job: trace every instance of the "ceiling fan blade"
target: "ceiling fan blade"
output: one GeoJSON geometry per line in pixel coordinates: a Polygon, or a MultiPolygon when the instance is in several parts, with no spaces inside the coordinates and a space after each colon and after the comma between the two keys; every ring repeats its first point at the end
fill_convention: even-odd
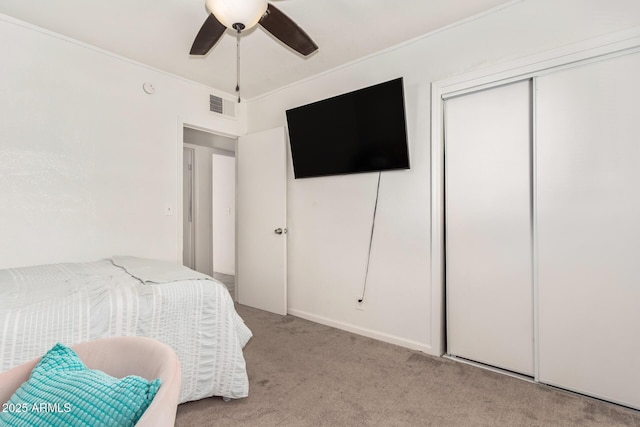
{"type": "Polygon", "coordinates": [[[206,55],[221,37],[227,28],[217,20],[213,14],[209,14],[208,18],[205,21],[198,33],[194,41],[190,51],[190,55],[206,55]]]}
{"type": "Polygon", "coordinates": [[[266,13],[258,23],[274,36],[291,48],[305,56],[310,54],[319,48],[308,35],[295,22],[274,6],[269,3],[266,13]]]}

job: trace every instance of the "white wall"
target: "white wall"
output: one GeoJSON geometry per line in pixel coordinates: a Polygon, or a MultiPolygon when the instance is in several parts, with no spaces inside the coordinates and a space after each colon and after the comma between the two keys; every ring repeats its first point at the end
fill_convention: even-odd
{"type": "Polygon", "coordinates": [[[233,135],[244,134],[246,127],[243,106],[238,107],[238,120],[226,119],[209,112],[209,93],[225,96],[201,85],[152,69],[7,17],[0,14],[0,55],[3,59],[0,77],[0,246],[0,268],[44,263],[86,261],[122,254],[181,261],[182,235],[181,225],[182,129],[184,123],[233,135]],[[143,82],[152,82],[156,90],[152,96],[142,90],[143,82]]]}
{"type": "Polygon", "coordinates": [[[355,309],[356,298],[362,289],[376,185],[377,173],[294,180],[290,159],[288,169],[288,215],[290,228],[288,254],[288,297],[290,313],[359,333],[432,353],[439,353],[443,349],[432,332],[432,303],[431,297],[438,285],[430,282],[430,83],[452,76],[529,55],[640,24],[640,2],[633,0],[600,1],[594,0],[529,0],[513,3],[508,7],[438,32],[404,45],[276,91],[249,103],[249,132],[286,125],[285,110],[290,108],[401,76],[404,76],[411,164],[410,171],[383,172],[364,312],[355,309]]]}

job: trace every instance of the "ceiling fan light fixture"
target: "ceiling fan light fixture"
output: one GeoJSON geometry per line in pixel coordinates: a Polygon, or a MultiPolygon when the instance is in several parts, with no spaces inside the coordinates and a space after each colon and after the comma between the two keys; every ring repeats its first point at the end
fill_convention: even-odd
{"type": "Polygon", "coordinates": [[[235,29],[234,24],[241,24],[245,27],[242,29],[248,29],[256,25],[267,10],[267,0],[205,0],[207,10],[211,13],[225,26],[231,29],[235,29]]]}

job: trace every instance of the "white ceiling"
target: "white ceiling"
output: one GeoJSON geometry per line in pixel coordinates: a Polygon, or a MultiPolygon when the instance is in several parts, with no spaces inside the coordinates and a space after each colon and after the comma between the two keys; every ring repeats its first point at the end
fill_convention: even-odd
{"type": "MultiPolygon", "coordinates": [[[[241,40],[241,74],[242,96],[249,99],[302,79],[339,66],[430,32],[506,3],[514,3],[510,0],[280,0],[273,3],[306,31],[319,46],[319,51],[306,58],[290,50],[258,26],[244,33],[241,40]]],[[[189,51],[194,38],[208,14],[202,0],[0,0],[0,12],[18,19],[168,72],[232,94],[236,78],[236,35],[230,29],[206,57],[190,57],[189,51]]]]}

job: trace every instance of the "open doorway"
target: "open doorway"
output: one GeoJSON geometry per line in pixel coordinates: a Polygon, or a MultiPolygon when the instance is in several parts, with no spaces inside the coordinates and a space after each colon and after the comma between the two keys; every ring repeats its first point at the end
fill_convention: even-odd
{"type": "Polygon", "coordinates": [[[184,152],[183,227],[183,264],[195,270],[214,277],[226,285],[235,301],[235,184],[236,180],[235,165],[236,139],[184,126],[183,131],[184,152]]]}

